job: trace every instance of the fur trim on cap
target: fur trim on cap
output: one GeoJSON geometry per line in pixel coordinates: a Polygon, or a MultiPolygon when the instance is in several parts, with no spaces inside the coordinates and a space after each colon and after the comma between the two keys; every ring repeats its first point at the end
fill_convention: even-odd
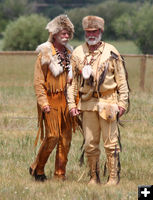
{"type": "MultiPolygon", "coordinates": [[[[68,17],[67,15],[60,15],[56,17],[51,21],[47,24],[46,28],[49,32],[50,33],[50,37],[51,37],[55,34],[64,29],[68,30],[70,32],[70,36],[71,40],[73,38],[74,28],[73,24],[72,23],[68,17]]],[[[50,39],[51,41],[51,38],[50,39]]]]}
{"type": "Polygon", "coordinates": [[[101,29],[103,32],[104,30],[104,19],[100,17],[96,16],[87,16],[85,17],[84,17],[82,21],[82,25],[84,30],[89,30],[89,31],[101,29]]]}

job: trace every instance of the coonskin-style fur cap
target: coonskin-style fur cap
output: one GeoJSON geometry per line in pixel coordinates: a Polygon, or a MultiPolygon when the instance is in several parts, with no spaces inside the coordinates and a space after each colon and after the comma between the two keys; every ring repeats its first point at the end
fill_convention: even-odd
{"type": "Polygon", "coordinates": [[[70,36],[71,40],[73,38],[74,28],[73,24],[72,23],[68,17],[67,15],[60,15],[56,17],[47,24],[46,28],[49,32],[50,33],[50,37],[49,40],[51,40],[53,35],[64,29],[68,30],[70,34],[70,36]]]}
{"type": "Polygon", "coordinates": [[[85,17],[84,17],[82,21],[82,25],[84,30],[89,30],[89,31],[101,29],[103,32],[104,30],[104,19],[100,17],[96,16],[87,16],[85,17]]]}

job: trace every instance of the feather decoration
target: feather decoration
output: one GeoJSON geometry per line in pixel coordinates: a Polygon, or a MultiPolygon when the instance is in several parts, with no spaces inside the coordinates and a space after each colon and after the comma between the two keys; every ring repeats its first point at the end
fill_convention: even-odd
{"type": "Polygon", "coordinates": [[[98,92],[100,89],[100,87],[103,82],[104,82],[108,68],[108,64],[109,65],[107,61],[103,71],[100,76],[99,78],[98,87],[98,92]]]}
{"type": "Polygon", "coordinates": [[[112,51],[109,53],[111,53],[111,57],[117,60],[118,59],[118,55],[116,54],[112,51]]]}
{"type": "MultiPolygon", "coordinates": [[[[127,85],[130,93],[131,90],[129,84],[128,77],[128,73],[125,65],[125,61],[123,57],[121,56],[124,69],[127,83],[127,85]]],[[[128,107],[126,113],[128,113],[130,109],[130,99],[128,94],[128,107]]]]}
{"type": "Polygon", "coordinates": [[[81,155],[79,160],[80,164],[79,163],[80,167],[84,164],[84,155],[85,151],[84,149],[81,155]]]}

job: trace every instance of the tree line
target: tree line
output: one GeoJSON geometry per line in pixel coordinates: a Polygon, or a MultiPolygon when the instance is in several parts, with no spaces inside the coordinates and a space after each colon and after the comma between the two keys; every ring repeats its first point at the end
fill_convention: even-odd
{"type": "Polygon", "coordinates": [[[0,34],[2,39],[4,36],[4,50],[34,50],[38,44],[45,41],[48,34],[46,30],[45,32],[45,27],[48,21],[58,15],[63,13],[67,14],[73,23],[75,27],[75,33],[74,37],[77,39],[83,39],[84,35],[81,22],[83,17],[87,15],[96,15],[104,18],[105,22],[105,29],[103,37],[105,39],[123,39],[134,40],[135,42],[143,53],[153,53],[153,43],[151,42],[153,39],[153,27],[152,23],[153,15],[153,4],[152,0],[139,0],[135,1],[131,0],[73,0],[39,0],[35,1],[31,0],[0,0],[0,9],[3,12],[0,12],[0,34]],[[64,7],[66,4],[71,6],[64,7]],[[72,7],[77,4],[78,7],[72,7]],[[79,7],[81,3],[83,6],[79,7]]]}
{"type": "MultiPolygon", "coordinates": [[[[14,20],[23,15],[28,15],[34,13],[41,14],[51,19],[58,15],[62,13],[64,13],[72,9],[77,8],[96,5],[99,4],[110,1],[108,0],[19,0],[0,0],[0,33],[5,30],[6,26],[10,21],[14,20]]],[[[118,0],[119,3],[123,2],[134,3],[142,3],[146,2],[153,3],[153,0],[118,0]]]]}

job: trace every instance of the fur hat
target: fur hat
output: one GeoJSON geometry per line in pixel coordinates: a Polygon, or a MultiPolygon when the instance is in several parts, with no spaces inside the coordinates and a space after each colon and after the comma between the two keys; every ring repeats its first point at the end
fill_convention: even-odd
{"type": "Polygon", "coordinates": [[[84,17],[82,21],[82,25],[84,30],[90,30],[88,31],[92,30],[90,31],[100,29],[103,31],[104,31],[104,19],[100,17],[96,16],[88,16],[84,17]]]}
{"type": "Polygon", "coordinates": [[[68,30],[70,32],[70,36],[71,40],[73,38],[74,28],[73,24],[72,23],[68,17],[67,15],[60,15],[56,17],[47,24],[46,29],[49,31],[50,35],[49,40],[51,40],[53,35],[64,29],[68,30]]]}

